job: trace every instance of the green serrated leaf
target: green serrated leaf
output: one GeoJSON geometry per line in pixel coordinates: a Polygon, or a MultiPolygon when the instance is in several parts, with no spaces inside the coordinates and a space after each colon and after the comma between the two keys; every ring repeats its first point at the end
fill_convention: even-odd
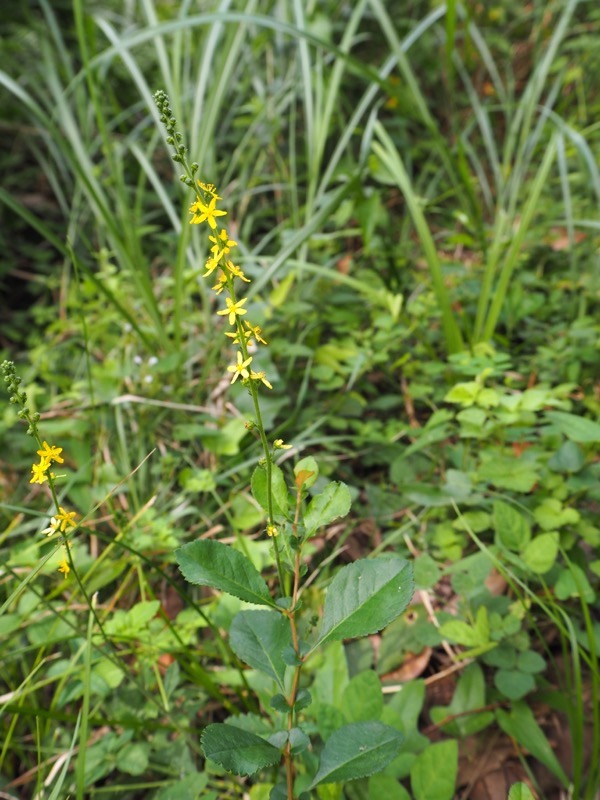
{"type": "Polygon", "coordinates": [[[412,766],[410,773],[412,790],[415,800],[451,800],[454,796],[456,779],[458,767],[458,742],[454,739],[430,745],[425,751],[418,756],[412,766]]]}
{"type": "Polygon", "coordinates": [[[216,723],[206,727],[202,733],[201,744],[205,757],[215,762],[228,771],[237,775],[251,775],[278,762],[281,757],[281,752],[259,736],[231,725],[216,723]]]}
{"type": "Polygon", "coordinates": [[[513,506],[503,501],[498,500],[493,503],[493,522],[498,544],[500,544],[509,550],[520,551],[527,545],[531,537],[531,532],[529,524],[523,515],[513,506]]]}
{"type": "Polygon", "coordinates": [[[351,497],[349,489],[343,482],[329,482],[321,493],[312,498],[304,515],[304,524],[307,537],[312,535],[317,529],[326,525],[338,518],[347,515],[351,505],[351,497]]]}
{"type": "Polygon", "coordinates": [[[283,647],[290,647],[292,643],[290,626],[288,620],[281,614],[273,611],[263,610],[245,610],[238,613],[233,619],[230,630],[230,645],[238,657],[250,666],[267,674],[276,680],[281,689],[285,691],[284,682],[286,664],[282,656],[283,647]]]}
{"type": "Polygon", "coordinates": [[[323,619],[319,637],[313,648],[327,641],[368,635],[379,631],[404,611],[411,599],[414,587],[411,565],[404,559],[397,557],[380,557],[367,560],[360,560],[341,568],[337,573],[328,589],[324,605],[323,619]]]}
{"type": "Polygon", "coordinates": [[[184,545],[175,551],[175,557],[183,575],[190,583],[208,586],[235,596],[247,602],[260,605],[275,606],[266,583],[254,566],[244,555],[221,542],[206,539],[193,542],[184,545]]]}
{"type": "Polygon", "coordinates": [[[359,722],[344,726],[333,733],[326,741],[321,754],[319,769],[308,789],[310,791],[319,784],[341,782],[369,776],[384,769],[397,754],[401,745],[403,737],[396,729],[379,722],[359,722]]]}

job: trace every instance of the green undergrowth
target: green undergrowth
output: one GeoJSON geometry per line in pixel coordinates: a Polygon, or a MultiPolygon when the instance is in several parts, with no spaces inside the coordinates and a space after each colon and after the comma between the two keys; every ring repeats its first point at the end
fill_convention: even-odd
{"type": "Polygon", "coordinates": [[[380,774],[321,784],[308,791],[321,800],[445,800],[474,796],[495,749],[519,779],[510,798],[593,798],[600,789],[599,479],[600,475],[598,172],[597,11],[584,2],[482,4],[357,2],[51,3],[38,0],[2,22],[0,94],[3,100],[0,288],[7,299],[0,323],[0,356],[14,362],[43,441],[62,447],[65,465],[55,464],[57,503],[78,513],[69,553],[79,577],[58,572],[66,551],[42,533],[57,510],[45,487],[29,481],[38,446],[23,431],[17,404],[2,405],[0,420],[0,794],[41,798],[280,798],[276,773],[268,767],[250,778],[229,774],[201,749],[201,734],[210,725],[230,724],[267,743],[279,712],[269,705],[279,676],[241,661],[230,634],[253,608],[241,598],[184,582],[174,552],[197,541],[223,541],[276,585],[264,510],[251,488],[261,451],[246,425],[253,399],[225,370],[236,358],[223,333],[228,327],[203,279],[207,242],[187,220],[191,197],[169,155],[152,98],[158,87],[167,92],[199,176],[219,186],[243,270],[252,280],[246,295],[268,343],[260,360],[274,388],[261,401],[265,428],[294,447],[277,452],[277,466],[293,485],[295,462],[314,457],[320,474],[303,499],[306,506],[333,481],[347,485],[353,509],[343,521],[332,517],[306,545],[302,612],[312,633],[318,630],[328,588],[355,561],[401,557],[413,566],[416,589],[411,605],[376,636],[330,641],[304,663],[301,686],[313,701],[297,713],[313,745],[303,753],[303,789],[343,726],[376,724],[396,731],[399,751],[380,774]]]}

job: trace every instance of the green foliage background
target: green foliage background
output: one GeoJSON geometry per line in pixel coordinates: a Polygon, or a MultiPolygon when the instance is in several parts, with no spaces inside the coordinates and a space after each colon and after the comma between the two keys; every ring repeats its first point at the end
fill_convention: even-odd
{"type": "Polygon", "coordinates": [[[274,777],[267,772],[255,783],[223,773],[202,757],[199,736],[206,725],[234,715],[250,734],[269,736],[263,715],[272,685],[258,671],[242,669],[227,636],[242,602],[183,584],[173,550],[201,537],[230,542],[260,570],[268,563],[268,544],[258,532],[263,515],[249,489],[259,450],[243,425],[250,408],[244,389],[224,379],[228,346],[202,280],[206,245],[188,223],[189,196],[165,147],[151,96],[158,87],[166,89],[201,175],[221,188],[266,339],[274,388],[264,408],[267,426],[320,466],[315,495],[331,479],[345,481],[353,496],[352,516],[321,531],[310,560],[304,605],[318,617],[331,579],[350,561],[387,552],[413,558],[418,592],[410,609],[374,642],[333,642],[307,665],[313,703],[304,713],[318,741],[326,743],[342,724],[384,722],[404,735],[402,754],[379,776],[318,788],[320,798],[412,797],[417,800],[475,796],[460,757],[472,746],[482,760],[491,736],[509,736],[521,758],[521,775],[541,798],[570,785],[573,797],[592,798],[600,787],[599,580],[600,307],[597,41],[600,12],[586,2],[521,3],[336,2],[110,2],[37,0],[1,12],[1,163],[0,357],[15,360],[45,438],[69,455],[61,496],[81,517],[72,548],[82,584],[57,574],[58,554],[40,532],[48,523],[48,497],[28,482],[34,451],[10,404],[0,413],[0,790],[9,796],[154,798],[269,797],[274,777]],[[564,764],[551,749],[545,720],[560,714],[574,755],[564,764]],[[446,671],[453,676],[446,696],[436,701],[431,690],[446,671]],[[422,656],[422,671],[397,672],[416,655],[422,656]],[[101,631],[87,605],[94,596],[101,631]],[[431,766],[453,764],[443,776],[431,766]]]}

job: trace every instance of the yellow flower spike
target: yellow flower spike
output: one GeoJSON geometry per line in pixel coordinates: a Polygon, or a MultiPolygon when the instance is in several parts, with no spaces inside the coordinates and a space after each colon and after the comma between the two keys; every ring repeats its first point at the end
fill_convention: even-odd
{"type": "Polygon", "coordinates": [[[207,205],[199,199],[190,206],[190,212],[193,216],[189,224],[200,224],[206,221],[214,231],[217,225],[215,217],[224,216],[228,212],[216,209],[217,196],[215,194],[207,205]]]}
{"type": "Polygon", "coordinates": [[[211,251],[214,255],[215,258],[220,258],[230,252],[231,248],[237,246],[237,242],[229,239],[226,230],[223,228],[218,236],[208,236],[209,240],[214,243],[212,248],[211,246],[211,251]]]}
{"type": "Polygon", "coordinates": [[[243,281],[250,283],[251,281],[245,275],[239,266],[235,265],[230,261],[226,261],[226,267],[230,273],[234,276],[239,278],[243,281]]]}
{"type": "Polygon", "coordinates": [[[61,464],[64,463],[64,459],[60,455],[64,449],[57,447],[48,445],[48,444],[44,439],[43,444],[43,449],[37,451],[37,453],[41,458],[41,460],[54,461],[61,464]]]}
{"type": "Polygon", "coordinates": [[[247,313],[247,310],[242,307],[247,301],[247,298],[242,298],[241,300],[234,302],[228,297],[226,299],[227,308],[219,311],[217,311],[217,315],[228,315],[230,325],[234,325],[235,323],[236,316],[240,316],[247,313]]]}
{"type": "Polygon", "coordinates": [[[267,525],[266,531],[268,536],[271,537],[275,537],[279,534],[278,528],[274,525],[267,525]]]}
{"type": "Polygon", "coordinates": [[[58,569],[59,572],[63,573],[66,577],[70,571],[70,568],[68,562],[66,558],[63,558],[59,564],[58,569]]]}
{"type": "Polygon", "coordinates": [[[47,472],[50,465],[50,461],[44,458],[41,458],[40,463],[32,465],[32,477],[29,483],[37,483],[41,485],[48,480],[47,472]]]}
{"type": "Polygon", "coordinates": [[[252,356],[243,361],[243,355],[239,350],[237,353],[237,364],[227,367],[227,371],[234,373],[230,384],[234,384],[238,377],[241,375],[243,379],[250,377],[249,371],[247,369],[248,365],[253,361],[252,356]]]}
{"type": "Polygon", "coordinates": [[[285,444],[283,440],[283,439],[278,438],[280,439],[275,439],[273,444],[275,449],[278,449],[287,450],[292,448],[292,445],[288,444],[285,444]]]}
{"type": "Polygon", "coordinates": [[[256,380],[261,381],[267,388],[271,389],[273,388],[271,384],[267,379],[264,371],[257,372],[251,371],[250,374],[250,380],[256,380]]]}
{"type": "Polygon", "coordinates": [[[261,336],[262,331],[260,327],[251,325],[248,321],[244,321],[244,323],[248,329],[252,337],[253,335],[257,342],[267,345],[267,343],[261,336]]]}
{"type": "Polygon", "coordinates": [[[68,526],[75,527],[77,523],[75,522],[76,512],[72,511],[67,513],[64,508],[59,506],[59,513],[56,514],[55,517],[60,523],[59,529],[61,532],[65,532],[68,526]]]}

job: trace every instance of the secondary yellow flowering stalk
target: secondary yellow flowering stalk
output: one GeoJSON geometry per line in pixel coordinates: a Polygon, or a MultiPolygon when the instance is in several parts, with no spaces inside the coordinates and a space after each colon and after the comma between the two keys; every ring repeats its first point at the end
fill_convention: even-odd
{"type": "MultiPolygon", "coordinates": [[[[245,306],[248,298],[239,296],[244,286],[251,282],[239,265],[234,264],[237,243],[230,235],[224,221],[228,213],[217,205],[222,198],[218,194],[215,185],[197,180],[198,165],[187,161],[185,147],[180,133],[176,131],[176,121],[172,114],[166,94],[160,91],[155,94],[155,101],[168,134],[166,142],[175,148],[173,159],[182,165],[185,172],[181,177],[182,182],[194,190],[196,197],[190,206],[191,224],[208,226],[209,256],[206,262],[203,277],[207,278],[217,274],[217,281],[212,289],[217,297],[225,293],[225,306],[216,312],[218,316],[226,317],[229,324],[234,330],[225,333],[237,349],[234,363],[226,368],[231,375],[231,385],[238,380],[249,389],[253,402],[256,421],[250,426],[258,431],[264,452],[264,462],[267,480],[267,511],[266,534],[274,539],[279,533],[275,524],[272,491],[272,453],[263,424],[259,400],[259,386],[273,389],[265,372],[252,369],[255,356],[249,350],[260,345],[267,346],[260,327],[243,318],[249,313],[245,306]]],[[[274,541],[274,549],[282,592],[285,588],[278,544],[274,541]]],[[[281,440],[276,440],[272,450],[288,448],[281,440]]]]}
{"type": "Polygon", "coordinates": [[[55,515],[51,518],[49,526],[41,532],[48,536],[58,533],[61,537],[61,543],[65,551],[65,555],[60,562],[58,570],[66,576],[70,570],[70,557],[67,535],[68,529],[76,527],[76,511],[66,511],[59,503],[55,485],[56,475],[51,469],[52,463],[63,464],[65,460],[62,456],[63,448],[53,445],[49,445],[47,441],[41,439],[38,432],[38,424],[40,417],[37,412],[31,413],[26,404],[26,394],[20,389],[21,379],[16,374],[14,362],[4,361],[1,366],[7,388],[10,394],[10,402],[21,406],[17,415],[28,423],[27,433],[33,437],[40,448],[36,451],[40,461],[31,465],[32,475],[29,483],[42,485],[47,483],[51,493],[56,510],[55,515]]]}

